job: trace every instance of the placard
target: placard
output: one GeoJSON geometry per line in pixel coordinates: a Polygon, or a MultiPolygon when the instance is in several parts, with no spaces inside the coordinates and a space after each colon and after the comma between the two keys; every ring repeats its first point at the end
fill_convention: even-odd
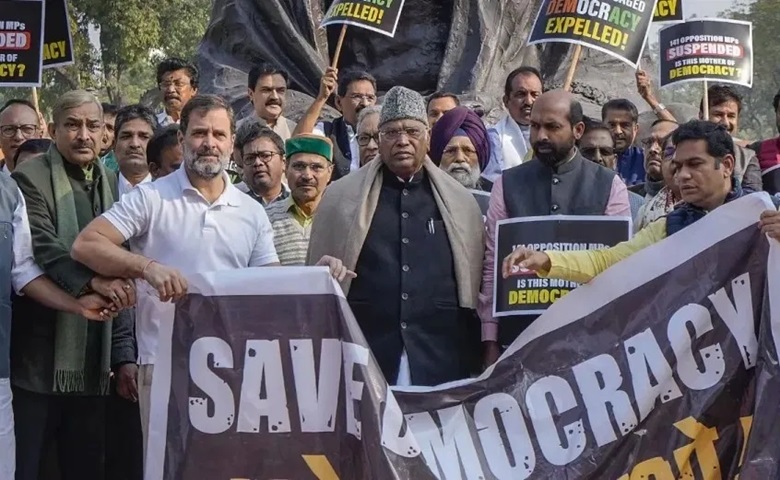
{"type": "Polygon", "coordinates": [[[563,42],[577,44],[596,49],[613,56],[627,63],[633,68],[637,68],[649,31],[655,8],[656,0],[543,0],[528,41],[528,45],[552,42],[563,42]]]}
{"type": "Polygon", "coordinates": [[[684,21],[682,4],[684,0],[658,0],[654,11],[653,22],[684,21]]]}
{"type": "Polygon", "coordinates": [[[335,0],[324,16],[321,27],[337,24],[348,24],[374,31],[388,36],[394,37],[403,6],[405,0],[335,0]]]}
{"type": "Polygon", "coordinates": [[[43,56],[43,69],[51,68],[73,64],[74,60],[72,45],[72,40],[66,0],[45,0],[45,22],[43,56]]]}
{"type": "Polygon", "coordinates": [[[669,25],[659,32],[660,63],[660,85],[663,87],[683,82],[696,81],[708,81],[734,84],[752,87],[753,72],[752,24],[748,22],[716,19],[704,19],[669,25]]]}
{"type": "Polygon", "coordinates": [[[630,217],[597,216],[555,215],[549,216],[515,218],[498,221],[495,241],[494,316],[499,317],[515,315],[538,315],[544,312],[548,307],[578,286],[575,282],[541,278],[533,272],[520,270],[506,279],[502,278],[502,262],[519,245],[539,251],[576,251],[604,249],[615,245],[630,238],[632,229],[630,217]]]}
{"type": "Polygon", "coordinates": [[[40,86],[42,73],[41,64],[43,48],[43,36],[44,14],[43,2],[39,0],[0,0],[0,87],[21,87],[40,86]]]}

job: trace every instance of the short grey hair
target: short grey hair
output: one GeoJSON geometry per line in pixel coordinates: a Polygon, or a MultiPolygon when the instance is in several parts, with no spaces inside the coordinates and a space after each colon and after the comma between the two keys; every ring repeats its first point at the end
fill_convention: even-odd
{"type": "Polygon", "coordinates": [[[284,156],[285,150],[285,145],[282,138],[270,128],[262,123],[257,119],[253,118],[249,118],[239,123],[239,127],[236,133],[234,148],[243,154],[243,148],[248,144],[259,138],[267,138],[272,141],[281,155],[284,156]]]}
{"type": "Polygon", "coordinates": [[[66,93],[59,97],[54,106],[52,114],[54,123],[57,124],[66,116],[68,111],[86,104],[92,103],[96,105],[99,111],[101,119],[102,121],[103,111],[101,103],[97,97],[93,94],[84,90],[73,90],[66,93]]]}
{"type": "Polygon", "coordinates": [[[360,125],[364,122],[365,118],[373,114],[380,115],[382,109],[381,105],[374,105],[363,108],[359,113],[357,120],[356,128],[360,131],[360,125]]]}

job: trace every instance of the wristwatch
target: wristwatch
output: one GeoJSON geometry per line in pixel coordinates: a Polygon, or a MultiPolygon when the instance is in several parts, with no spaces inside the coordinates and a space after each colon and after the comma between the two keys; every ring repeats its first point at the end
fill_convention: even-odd
{"type": "Polygon", "coordinates": [[[664,104],[660,103],[653,109],[653,113],[657,114],[662,111],[665,110],[666,110],[666,106],[664,104]]]}

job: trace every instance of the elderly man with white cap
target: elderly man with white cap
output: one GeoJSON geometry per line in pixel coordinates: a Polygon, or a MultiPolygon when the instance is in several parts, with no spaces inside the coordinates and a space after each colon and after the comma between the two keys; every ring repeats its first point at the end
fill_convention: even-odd
{"type": "Polygon", "coordinates": [[[341,284],[350,306],[388,383],[400,385],[433,385],[467,377],[478,364],[479,335],[473,313],[480,284],[480,263],[484,250],[482,217],[476,202],[469,191],[436,166],[427,156],[429,130],[424,100],[418,93],[402,87],[395,87],[386,94],[379,122],[379,155],[363,167],[329,186],[324,195],[313,223],[307,262],[312,264],[325,255],[341,259],[345,267],[357,274],[344,279],[341,284]]]}

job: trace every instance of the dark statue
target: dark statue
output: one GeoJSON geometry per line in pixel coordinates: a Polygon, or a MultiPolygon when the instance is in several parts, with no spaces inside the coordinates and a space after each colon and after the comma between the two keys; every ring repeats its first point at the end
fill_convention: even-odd
{"type": "MultiPolygon", "coordinates": [[[[500,108],[506,74],[521,64],[540,67],[548,89],[561,85],[573,50],[569,44],[553,43],[540,46],[525,46],[541,0],[406,0],[394,39],[350,25],[339,61],[339,70],[364,69],[376,76],[380,95],[395,85],[404,85],[425,95],[440,89],[456,93],[488,110],[500,108]]],[[[288,100],[287,117],[298,119],[318,90],[319,80],[330,61],[341,27],[319,28],[320,21],[333,0],[214,0],[210,24],[199,49],[202,91],[224,95],[230,99],[240,116],[249,111],[246,89],[246,74],[253,64],[262,61],[271,62],[290,73],[292,91],[288,100]]],[[[634,72],[625,64],[603,54],[584,49],[572,90],[583,98],[586,114],[599,116],[597,107],[612,98],[630,93],[629,98],[642,108],[644,104],[635,93],[634,72]]]]}

